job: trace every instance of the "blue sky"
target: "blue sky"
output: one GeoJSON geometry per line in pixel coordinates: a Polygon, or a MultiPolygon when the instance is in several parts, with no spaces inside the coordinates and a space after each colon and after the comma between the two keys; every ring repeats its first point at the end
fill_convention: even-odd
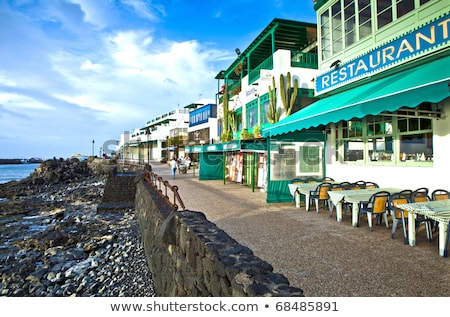
{"type": "Polygon", "coordinates": [[[104,141],[120,139],[120,133],[143,127],[148,120],[201,99],[214,99],[217,88],[216,74],[230,65],[236,57],[235,48],[245,49],[274,18],[288,19],[316,23],[312,0],[208,0],[162,0],[0,0],[0,158],[54,157],[69,157],[75,153],[92,154],[92,140],[95,140],[94,152],[97,156],[104,141]]]}

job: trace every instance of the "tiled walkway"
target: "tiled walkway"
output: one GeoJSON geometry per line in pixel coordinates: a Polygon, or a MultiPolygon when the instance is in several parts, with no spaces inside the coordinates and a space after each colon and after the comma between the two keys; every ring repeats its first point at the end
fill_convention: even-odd
{"type": "Polygon", "coordinates": [[[347,214],[342,222],[336,222],[335,218],[329,218],[329,211],[306,212],[304,208],[297,209],[290,203],[266,203],[265,194],[242,185],[220,181],[198,181],[198,173],[178,174],[175,180],[171,179],[169,166],[153,163],[153,171],[179,187],[179,191],[187,209],[204,213],[209,220],[215,223],[240,243],[252,249],[255,255],[271,264],[276,272],[285,275],[293,286],[303,288],[305,296],[311,297],[390,296],[450,296],[450,258],[439,257],[436,235],[432,243],[427,242],[424,230],[420,228],[417,237],[417,246],[411,247],[403,244],[400,226],[394,241],[385,226],[375,226],[373,232],[369,232],[365,217],[361,222],[361,227],[356,228],[351,225],[351,215],[347,214]]]}

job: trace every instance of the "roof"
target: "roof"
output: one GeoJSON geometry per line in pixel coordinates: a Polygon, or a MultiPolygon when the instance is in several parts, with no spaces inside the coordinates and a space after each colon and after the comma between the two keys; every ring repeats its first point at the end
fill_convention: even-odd
{"type": "Polygon", "coordinates": [[[234,72],[237,66],[243,62],[250,62],[250,71],[259,65],[269,57],[277,50],[282,49],[294,51],[297,50],[301,51],[316,41],[317,37],[316,24],[291,20],[274,18],[271,22],[255,39],[247,48],[238,55],[238,57],[227,70],[219,72],[216,76],[216,79],[222,79],[226,76],[231,79],[233,78],[237,79],[238,77],[234,72]],[[275,38],[272,40],[272,33],[275,38]]]}

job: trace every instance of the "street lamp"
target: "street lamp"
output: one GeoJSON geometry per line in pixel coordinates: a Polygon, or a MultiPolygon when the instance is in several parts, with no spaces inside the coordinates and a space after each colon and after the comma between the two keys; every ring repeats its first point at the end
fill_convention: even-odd
{"type": "Polygon", "coordinates": [[[92,156],[94,156],[94,147],[95,141],[93,138],[92,143],[92,156]]]}

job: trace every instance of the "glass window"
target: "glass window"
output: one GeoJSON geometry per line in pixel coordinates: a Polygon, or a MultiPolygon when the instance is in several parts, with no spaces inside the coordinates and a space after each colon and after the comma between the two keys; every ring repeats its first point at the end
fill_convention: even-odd
{"type": "Polygon", "coordinates": [[[236,131],[241,131],[242,129],[242,112],[236,112],[235,117],[235,123],[236,131]]]}
{"type": "Polygon", "coordinates": [[[392,134],[392,119],[388,117],[380,116],[370,116],[366,119],[367,123],[367,135],[370,136],[375,135],[379,135],[392,134]]]}
{"type": "Polygon", "coordinates": [[[424,103],[413,109],[406,108],[397,111],[395,116],[384,115],[372,116],[368,116],[361,120],[344,121],[340,123],[336,136],[337,160],[347,162],[375,162],[379,161],[390,162],[396,162],[400,161],[399,164],[405,164],[402,162],[410,162],[433,161],[433,145],[432,120],[424,117],[414,117],[413,113],[417,112],[417,110],[426,110],[428,103],[424,103]]]}
{"type": "Polygon", "coordinates": [[[261,125],[265,125],[269,123],[266,114],[268,114],[269,110],[269,103],[268,96],[267,94],[263,96],[262,96],[260,100],[260,119],[261,125]]]}
{"type": "Polygon", "coordinates": [[[321,142],[287,142],[272,140],[270,144],[270,157],[271,162],[270,167],[271,171],[270,174],[272,180],[283,180],[306,176],[321,177],[323,161],[322,163],[323,143],[321,142]]]}
{"type": "Polygon", "coordinates": [[[432,0],[420,0],[420,5],[422,5],[432,0]]]}
{"type": "Polygon", "coordinates": [[[396,0],[397,18],[399,18],[406,14],[414,9],[414,0],[396,0]]]}
{"type": "Polygon", "coordinates": [[[344,140],[344,161],[359,161],[364,160],[364,140],[361,138],[357,138],[349,140],[344,140]]]}
{"type": "Polygon", "coordinates": [[[258,101],[256,100],[247,105],[247,109],[246,114],[247,112],[247,118],[246,127],[249,129],[251,129],[258,124],[258,116],[257,118],[258,112],[257,114],[258,107],[257,109],[258,101]]]}
{"type": "Polygon", "coordinates": [[[368,153],[370,161],[391,161],[393,158],[393,137],[377,137],[375,138],[368,138],[367,145],[368,143],[368,153]]]}
{"type": "Polygon", "coordinates": [[[370,0],[358,0],[358,9],[359,15],[358,13],[359,23],[359,39],[362,39],[366,37],[372,33],[372,20],[371,11],[370,0]]]}
{"type": "Polygon", "coordinates": [[[352,120],[354,121],[347,121],[343,123],[343,136],[344,138],[353,137],[358,137],[362,136],[362,121],[352,120]]]}
{"type": "Polygon", "coordinates": [[[328,10],[322,14],[321,17],[321,35],[322,55],[323,59],[325,59],[331,56],[331,48],[330,27],[330,23],[329,14],[328,10]]]}
{"type": "Polygon", "coordinates": [[[356,42],[356,29],[355,4],[353,0],[344,0],[344,15],[345,23],[344,21],[345,33],[345,45],[346,47],[356,42]]]}
{"type": "Polygon", "coordinates": [[[430,132],[428,133],[405,134],[399,136],[400,142],[400,159],[402,162],[409,161],[432,161],[433,157],[433,146],[432,133],[430,132]]]}
{"type": "Polygon", "coordinates": [[[340,2],[336,2],[331,8],[332,20],[331,28],[332,26],[332,52],[333,54],[339,52],[343,49],[342,23],[342,19],[341,4],[340,2]]]}
{"type": "Polygon", "coordinates": [[[321,162],[321,157],[320,153],[321,151],[321,147],[317,145],[307,145],[298,147],[300,151],[299,174],[314,173],[319,174],[320,170],[321,162]]]}
{"type": "Polygon", "coordinates": [[[377,21],[378,29],[379,29],[393,21],[392,6],[392,0],[376,0],[377,6],[376,5],[377,10],[377,21]]]}

